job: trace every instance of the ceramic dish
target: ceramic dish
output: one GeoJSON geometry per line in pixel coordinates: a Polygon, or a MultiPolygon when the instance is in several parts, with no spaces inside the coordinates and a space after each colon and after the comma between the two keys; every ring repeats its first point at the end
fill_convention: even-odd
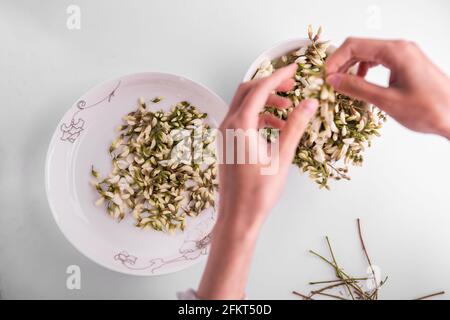
{"type": "Polygon", "coordinates": [[[97,263],[111,270],[134,275],[156,275],[174,272],[188,267],[200,261],[206,256],[210,239],[209,234],[215,220],[215,211],[209,208],[196,218],[188,218],[187,226],[184,232],[178,231],[173,235],[155,231],[136,228],[132,217],[128,217],[119,223],[110,218],[103,207],[94,206],[94,202],[98,196],[91,184],[90,168],[94,163],[99,172],[106,173],[112,168],[108,147],[117,133],[115,129],[121,122],[122,116],[136,108],[138,99],[142,97],[146,100],[150,100],[157,96],[164,96],[163,100],[152,108],[167,110],[176,102],[187,100],[204,112],[208,113],[207,122],[213,127],[217,127],[227,112],[227,106],[222,99],[205,87],[183,77],[161,73],[141,73],[126,76],[103,83],[90,90],[77,101],[62,118],[55,131],[49,147],[46,162],[46,191],[51,210],[59,228],[71,243],[83,254],[97,263]]]}

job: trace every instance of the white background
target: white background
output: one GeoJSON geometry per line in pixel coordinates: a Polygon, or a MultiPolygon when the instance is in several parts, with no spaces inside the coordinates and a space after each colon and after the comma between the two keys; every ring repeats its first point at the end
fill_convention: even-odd
{"type": "MultiPolygon", "coordinates": [[[[160,71],[184,75],[206,85],[228,101],[251,62],[265,49],[283,40],[295,37],[304,37],[307,24],[323,25],[325,37],[339,45],[349,35],[391,38],[406,38],[416,41],[446,73],[450,74],[449,1],[287,1],[200,0],[120,1],[10,1],[0,0],[0,291],[3,298],[175,298],[175,291],[197,286],[204,266],[200,265],[175,274],[151,278],[133,277],[106,270],[85,258],[68,243],[53,221],[44,190],[44,160],[50,137],[62,115],[81,94],[99,82],[133,72],[160,71]],[[82,274],[82,290],[66,290],[66,267],[73,264],[80,265],[82,274]],[[81,30],[68,30],[66,9],[71,3],[81,7],[81,30]]],[[[331,279],[333,272],[306,251],[311,248],[326,254],[324,234],[331,237],[338,258],[347,271],[356,275],[365,274],[366,265],[357,237],[355,218],[361,217],[368,248],[374,262],[389,279],[381,294],[384,299],[409,299],[440,290],[447,290],[450,299],[450,192],[449,183],[450,143],[442,138],[412,133],[390,120],[383,130],[383,137],[376,140],[362,169],[352,170],[353,181],[334,184],[331,192],[322,191],[292,167],[286,190],[264,228],[255,254],[248,290],[249,298],[296,299],[291,290],[308,291],[307,281],[331,279]]],[[[380,83],[385,82],[386,72],[373,72],[370,77],[380,83]]]]}

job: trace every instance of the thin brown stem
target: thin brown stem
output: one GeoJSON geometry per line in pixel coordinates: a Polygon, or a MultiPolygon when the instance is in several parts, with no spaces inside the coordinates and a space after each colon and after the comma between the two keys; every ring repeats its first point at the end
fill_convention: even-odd
{"type": "Polygon", "coordinates": [[[320,289],[311,291],[311,292],[310,296],[313,297],[315,295],[322,293],[324,291],[338,287],[345,285],[345,281],[340,281],[342,282],[338,283],[321,288],[320,289]]]}
{"type": "Polygon", "coordinates": [[[343,298],[343,297],[331,294],[321,292],[316,294],[321,295],[333,298],[340,300],[347,300],[349,299],[343,298]]]}
{"type": "MultiPolygon", "coordinates": [[[[357,295],[359,299],[366,299],[366,295],[365,297],[363,290],[359,288],[358,284],[358,280],[354,279],[345,279],[341,280],[328,281],[318,282],[314,282],[309,284],[330,283],[334,283],[330,285],[319,289],[311,291],[310,295],[311,297],[324,291],[327,290],[338,287],[343,286],[347,286],[347,285],[353,289],[355,294],[357,295]]],[[[366,280],[363,278],[359,278],[364,280],[366,280]]],[[[353,300],[355,300],[354,297],[353,300]]]]}
{"type": "Polygon", "coordinates": [[[361,227],[360,219],[358,218],[357,217],[357,222],[358,232],[361,244],[368,263],[372,273],[374,282],[375,284],[374,298],[377,299],[378,291],[378,282],[376,278],[375,272],[370,258],[367,251],[362,234],[361,227]]]}
{"type": "Polygon", "coordinates": [[[439,292],[428,295],[418,298],[414,299],[415,300],[424,300],[428,298],[434,297],[436,296],[445,294],[445,291],[440,291],[442,292],[439,292]]]}
{"type": "Polygon", "coordinates": [[[346,179],[347,176],[334,167],[332,164],[328,163],[326,164],[333,169],[333,170],[340,178],[345,179],[346,179]]]}
{"type": "Polygon", "coordinates": [[[311,293],[312,295],[317,294],[326,290],[327,290],[344,285],[344,281],[342,281],[340,282],[335,284],[329,285],[325,287],[315,290],[311,291],[311,293]]]}
{"type": "MultiPolygon", "coordinates": [[[[328,236],[326,236],[326,239],[329,250],[333,260],[335,266],[336,266],[335,270],[336,274],[337,277],[341,279],[344,278],[342,275],[340,268],[339,269],[337,261],[336,259],[330,242],[328,236]]],[[[348,284],[346,283],[344,283],[345,287],[346,287],[348,292],[352,298],[353,301],[355,299],[351,290],[348,284]]]]}
{"type": "Polygon", "coordinates": [[[306,300],[315,300],[310,297],[296,291],[292,291],[292,293],[301,297],[306,300]]]}
{"type": "MultiPolygon", "coordinates": [[[[341,282],[344,280],[340,279],[334,279],[336,280],[319,281],[313,282],[309,282],[310,285],[323,284],[339,282],[341,282]]],[[[366,280],[369,278],[350,278],[346,281],[353,282],[366,280]]]]}
{"type": "Polygon", "coordinates": [[[323,260],[334,268],[337,267],[333,264],[334,263],[330,261],[319,254],[313,251],[314,250],[309,250],[309,252],[323,260]]]}

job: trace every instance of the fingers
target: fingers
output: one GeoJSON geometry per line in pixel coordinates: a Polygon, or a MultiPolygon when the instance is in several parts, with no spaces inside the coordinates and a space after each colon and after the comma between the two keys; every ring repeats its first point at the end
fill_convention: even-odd
{"type": "Polygon", "coordinates": [[[314,99],[308,99],[303,101],[290,113],[288,118],[285,124],[283,129],[280,134],[281,158],[287,161],[291,161],[298,144],[311,118],[315,113],[317,109],[318,105],[318,101],[314,99]]]}
{"type": "MultiPolygon", "coordinates": [[[[241,83],[236,92],[230,105],[229,113],[236,112],[241,104],[243,100],[250,90],[263,79],[253,80],[241,83]]],[[[291,90],[295,84],[294,79],[287,79],[282,81],[280,85],[274,91],[281,92],[285,92],[291,90]]],[[[284,105],[288,105],[284,102],[281,102],[281,105],[276,104],[281,100],[276,101],[271,102],[273,106],[279,106],[283,108],[283,104],[284,105]]],[[[284,106],[285,108],[289,106],[284,106]]]]}
{"type": "Polygon", "coordinates": [[[250,82],[244,82],[240,84],[232,100],[228,113],[230,114],[234,112],[238,109],[242,102],[242,101],[253,86],[253,81],[248,81],[250,82]]]}
{"type": "Polygon", "coordinates": [[[349,66],[359,61],[372,61],[376,63],[381,64],[391,69],[395,67],[397,61],[401,58],[394,48],[395,41],[387,40],[364,39],[356,38],[348,38],[327,60],[326,64],[328,73],[330,74],[338,72],[346,72],[349,66]]]}
{"type": "Polygon", "coordinates": [[[327,82],[334,87],[336,91],[361,100],[372,103],[378,106],[382,106],[386,100],[389,100],[392,93],[392,89],[386,88],[367,82],[364,78],[348,74],[342,73],[336,73],[327,77],[327,82]]]}
{"type": "Polygon", "coordinates": [[[279,96],[275,94],[271,94],[273,95],[270,95],[265,104],[267,106],[272,106],[280,108],[287,108],[291,106],[292,106],[292,101],[288,98],[279,96]]]}
{"type": "Polygon", "coordinates": [[[259,120],[259,125],[258,127],[259,129],[267,127],[281,129],[285,126],[286,121],[280,119],[271,114],[265,113],[264,113],[260,115],[259,120]]]}
{"type": "Polygon", "coordinates": [[[276,89],[276,91],[281,92],[285,92],[291,90],[295,84],[296,83],[294,79],[293,78],[289,78],[289,79],[283,81],[276,89]]]}
{"type": "Polygon", "coordinates": [[[266,78],[260,80],[255,84],[247,95],[244,99],[240,108],[240,112],[241,112],[243,116],[247,116],[254,117],[255,121],[257,120],[257,116],[262,109],[265,105],[269,95],[285,81],[293,77],[297,69],[297,64],[292,64],[288,66],[277,70],[270,76],[266,78]]]}

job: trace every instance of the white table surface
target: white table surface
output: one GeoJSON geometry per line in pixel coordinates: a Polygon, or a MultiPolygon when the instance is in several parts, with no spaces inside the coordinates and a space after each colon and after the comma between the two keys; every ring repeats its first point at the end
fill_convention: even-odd
{"type": "MultiPolygon", "coordinates": [[[[339,45],[348,35],[412,39],[449,75],[450,1],[370,1],[228,0],[90,1],[86,0],[36,1],[0,0],[0,15],[0,290],[2,298],[116,299],[120,298],[173,299],[177,290],[197,286],[204,264],[175,274],[147,278],[128,276],[106,270],[87,259],[68,243],[57,227],[50,212],[44,188],[44,161],[50,137],[63,114],[81,94],[99,82],[125,74],[144,71],[161,71],[184,75],[206,85],[228,101],[252,60],[265,49],[280,41],[295,37],[304,37],[307,24],[324,25],[324,36],[339,45]],[[66,285],[66,267],[77,264],[81,269],[81,290],[67,290],[66,285]],[[81,30],[67,30],[67,8],[71,3],[81,8],[81,30]]],[[[330,235],[339,259],[349,273],[364,274],[366,266],[357,236],[355,218],[362,219],[367,246],[374,262],[389,279],[381,294],[382,299],[409,299],[439,290],[450,290],[450,190],[449,183],[450,143],[442,138],[412,133],[390,120],[368,153],[363,169],[352,170],[353,181],[334,184],[331,192],[321,191],[293,167],[284,193],[264,228],[255,255],[248,287],[249,298],[296,299],[291,290],[308,291],[307,281],[328,279],[333,276],[332,271],[307,252],[309,248],[327,253],[323,235],[330,235]]],[[[387,72],[377,71],[370,75],[376,82],[383,82],[387,72]]]]}

